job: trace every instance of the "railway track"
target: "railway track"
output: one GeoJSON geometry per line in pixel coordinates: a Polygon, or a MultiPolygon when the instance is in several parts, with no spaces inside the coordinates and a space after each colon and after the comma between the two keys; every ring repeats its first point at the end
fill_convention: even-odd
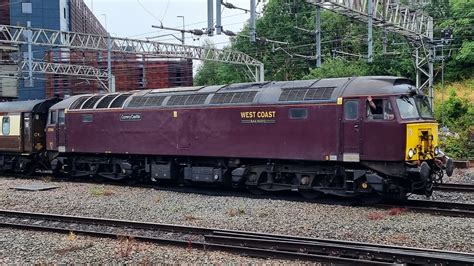
{"type": "Polygon", "coordinates": [[[58,215],[0,210],[0,226],[21,229],[48,231],[67,233],[71,232],[99,237],[115,238],[119,236],[129,237],[139,241],[144,241],[172,245],[200,248],[208,250],[222,250],[250,256],[269,258],[269,257],[299,260],[364,265],[379,265],[396,263],[452,265],[471,265],[474,260],[474,254],[456,252],[363,243],[335,240],[300,237],[249,232],[163,224],[96,218],[58,215]]]}
{"type": "Polygon", "coordinates": [[[377,207],[388,208],[402,208],[411,211],[435,214],[448,216],[459,217],[474,218],[474,204],[451,202],[442,201],[420,200],[414,200],[412,199],[402,203],[390,204],[380,204],[376,205],[377,207]]]}
{"type": "Polygon", "coordinates": [[[443,184],[439,184],[436,188],[437,191],[456,192],[474,192],[474,184],[459,184],[449,183],[445,183],[443,184]]]}

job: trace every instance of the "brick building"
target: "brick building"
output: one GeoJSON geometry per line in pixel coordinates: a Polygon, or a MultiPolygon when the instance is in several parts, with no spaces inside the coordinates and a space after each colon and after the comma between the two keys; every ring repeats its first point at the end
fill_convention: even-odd
{"type": "MultiPolygon", "coordinates": [[[[0,0],[0,24],[5,24],[25,26],[29,20],[33,28],[40,28],[87,33],[91,34],[106,35],[106,31],[97,18],[82,0],[0,0]]],[[[192,60],[151,59],[136,55],[113,53],[112,58],[112,73],[115,77],[116,91],[124,91],[142,89],[153,89],[192,85],[192,60]]],[[[51,74],[34,74],[34,85],[30,87],[22,80],[18,80],[18,99],[22,100],[47,98],[56,95],[62,96],[86,93],[95,93],[103,91],[103,87],[97,80],[89,79],[80,79],[76,77],[51,74]]],[[[44,60],[50,62],[59,62],[92,66],[106,71],[107,67],[106,54],[102,52],[86,51],[70,49],[51,49],[47,47],[33,46],[33,60],[44,60]]],[[[0,54],[3,63],[7,63],[8,59],[5,52],[0,54]]],[[[21,55],[26,51],[27,47],[19,47],[21,55]]]]}

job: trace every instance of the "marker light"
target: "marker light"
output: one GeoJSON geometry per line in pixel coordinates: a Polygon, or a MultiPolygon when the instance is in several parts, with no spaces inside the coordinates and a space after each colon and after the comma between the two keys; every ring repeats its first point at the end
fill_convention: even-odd
{"type": "Polygon", "coordinates": [[[438,146],[437,145],[434,149],[434,153],[437,157],[440,153],[440,150],[438,146]]]}
{"type": "Polygon", "coordinates": [[[408,157],[409,159],[413,158],[414,154],[415,154],[413,149],[409,149],[408,153],[408,157]]]}

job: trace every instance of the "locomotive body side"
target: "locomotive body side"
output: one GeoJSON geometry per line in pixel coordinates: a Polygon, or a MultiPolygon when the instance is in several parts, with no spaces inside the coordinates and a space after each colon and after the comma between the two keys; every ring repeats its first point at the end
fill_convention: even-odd
{"type": "Polygon", "coordinates": [[[297,105],[289,106],[285,105],[235,106],[211,108],[181,108],[116,110],[92,112],[82,111],[69,111],[67,115],[67,139],[66,152],[151,155],[221,157],[239,158],[325,161],[331,158],[337,158],[339,145],[336,132],[339,131],[338,118],[340,106],[333,104],[297,105]],[[305,112],[305,117],[290,118],[293,112],[305,112]]]}
{"type": "Polygon", "coordinates": [[[437,138],[436,124],[431,117],[423,117],[419,112],[431,113],[431,108],[424,103],[426,97],[419,95],[408,80],[395,77],[360,77],[303,81],[256,83],[144,91],[120,94],[74,96],[52,107],[47,128],[47,148],[56,154],[52,163],[53,170],[66,173],[72,176],[92,176],[117,180],[130,179],[142,179],[160,182],[191,183],[204,183],[270,191],[294,190],[311,197],[323,194],[332,194],[348,197],[374,195],[402,198],[408,193],[429,194],[435,182],[431,176],[441,174],[450,161],[436,152],[437,138]],[[367,102],[372,98],[377,104],[367,102]]]}

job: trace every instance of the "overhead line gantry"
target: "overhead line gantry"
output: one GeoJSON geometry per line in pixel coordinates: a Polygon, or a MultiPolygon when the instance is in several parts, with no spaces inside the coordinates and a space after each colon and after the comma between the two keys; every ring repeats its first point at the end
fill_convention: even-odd
{"type": "MultiPolygon", "coordinates": [[[[14,46],[24,45],[43,46],[47,47],[86,50],[143,55],[152,57],[165,58],[178,58],[214,61],[246,66],[256,81],[264,82],[264,65],[259,61],[242,52],[226,49],[220,49],[179,44],[166,43],[147,40],[132,39],[73,32],[35,28],[5,25],[0,25],[0,44],[6,44],[14,46]]],[[[59,62],[55,68],[48,68],[51,70],[61,70],[61,75],[75,69],[67,66],[63,67],[58,67],[59,62]]],[[[112,80],[109,72],[109,87],[111,87],[110,80],[112,80]]],[[[30,74],[33,66],[28,67],[30,74]]]]}

